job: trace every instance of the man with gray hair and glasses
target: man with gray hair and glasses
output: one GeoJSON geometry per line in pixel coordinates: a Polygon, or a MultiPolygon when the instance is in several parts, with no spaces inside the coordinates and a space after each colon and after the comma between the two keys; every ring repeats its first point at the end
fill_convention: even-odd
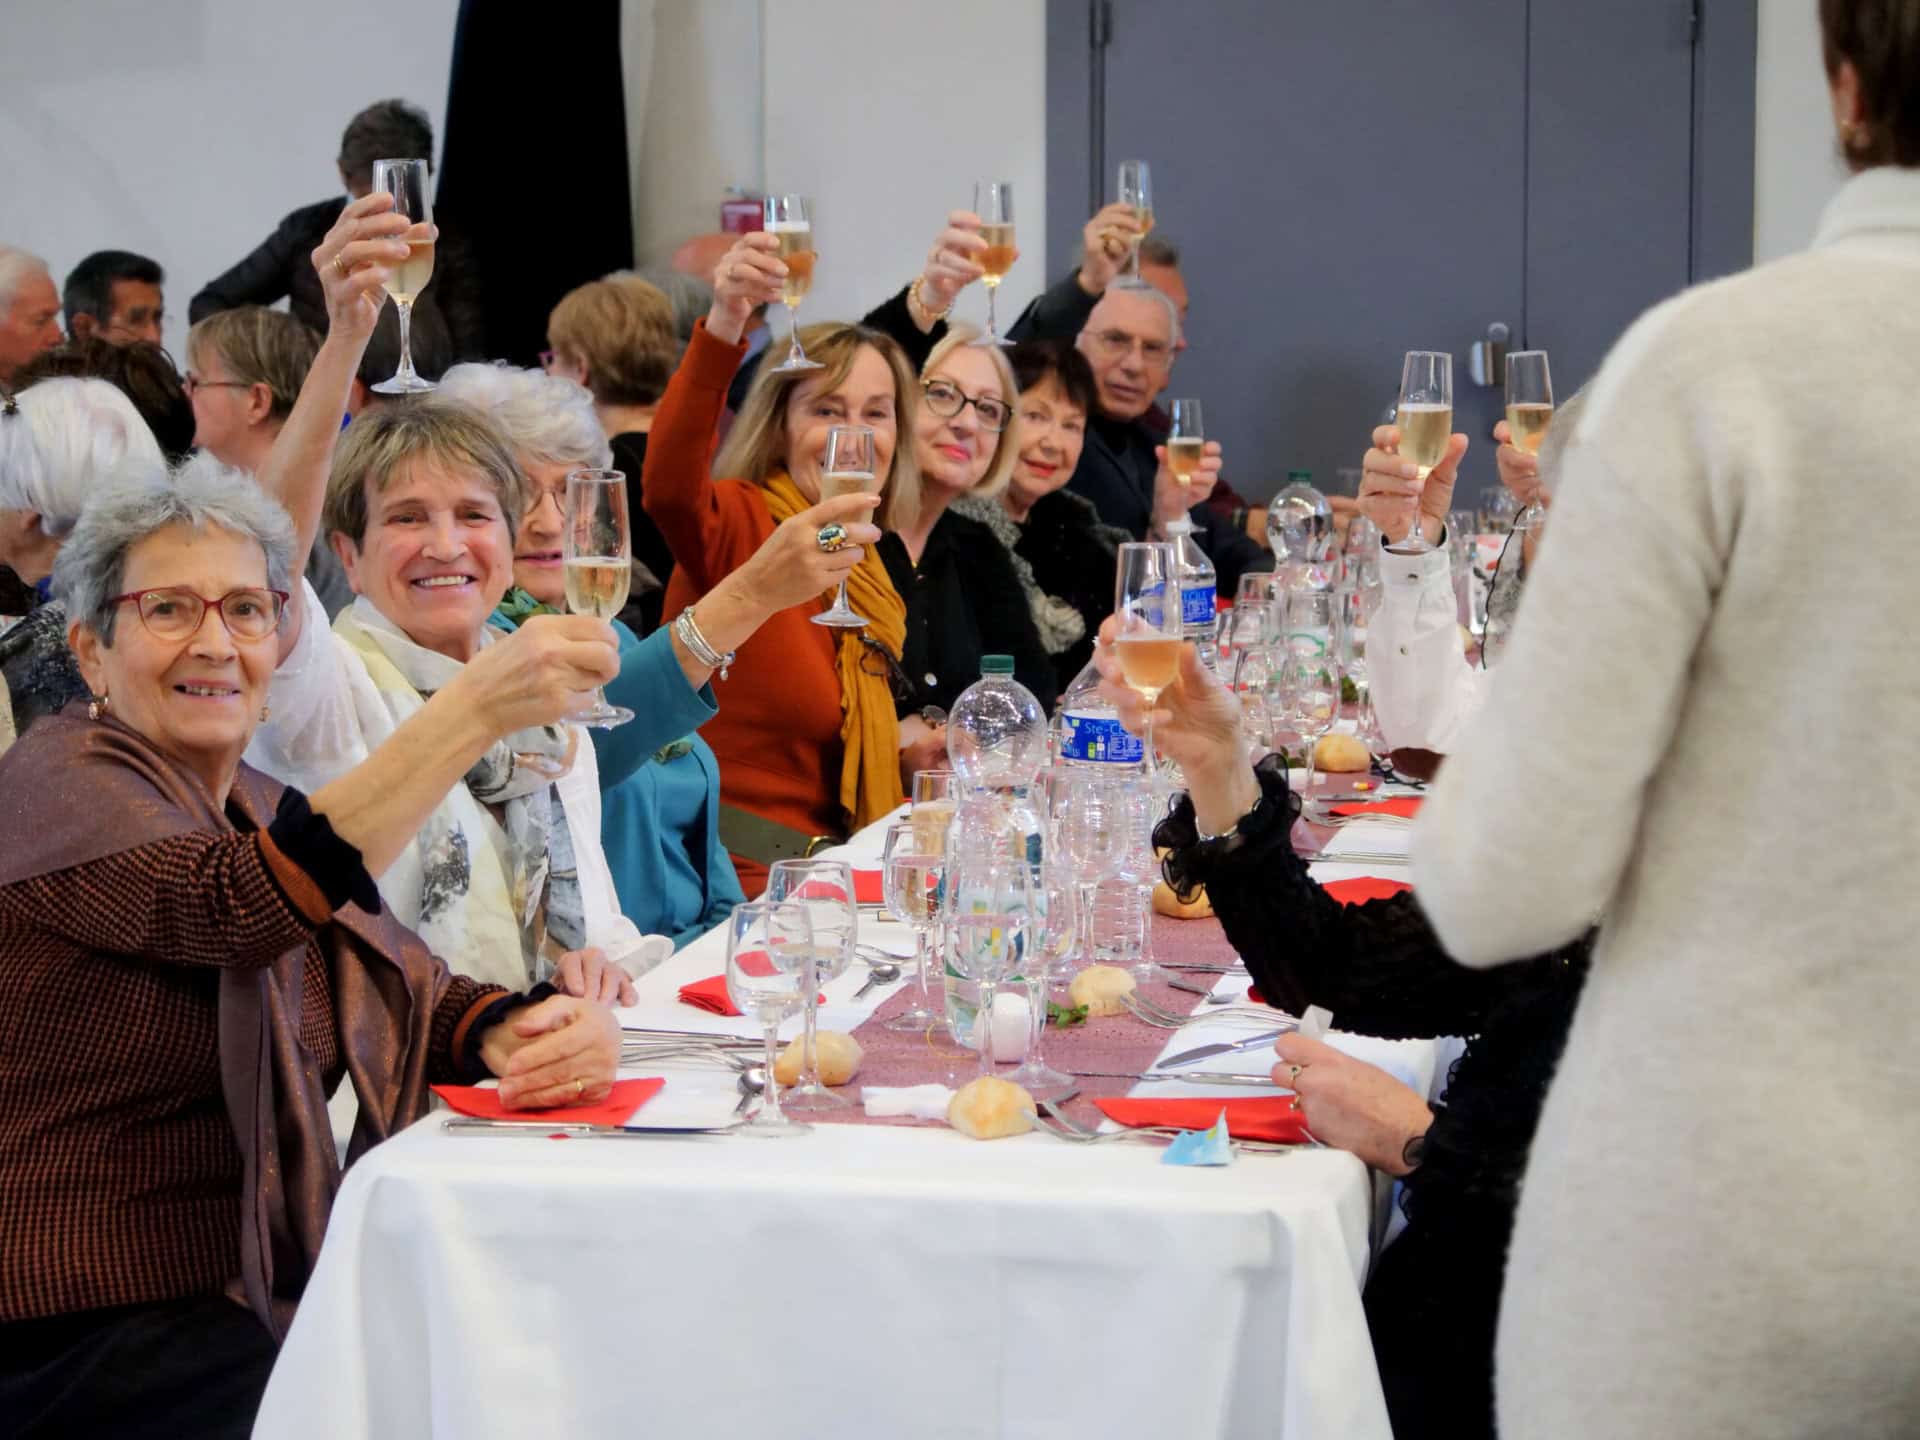
{"type": "Polygon", "coordinates": [[[11,393],[16,372],[39,355],[59,344],[63,337],[59,324],[60,298],[46,263],[34,254],[0,244],[0,392],[11,393]]]}

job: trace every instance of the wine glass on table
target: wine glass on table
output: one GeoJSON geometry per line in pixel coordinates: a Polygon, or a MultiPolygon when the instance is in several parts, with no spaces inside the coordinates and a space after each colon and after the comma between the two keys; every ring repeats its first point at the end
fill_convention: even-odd
{"type": "Polygon", "coordinates": [[[1000,336],[997,330],[996,307],[997,290],[1016,257],[1015,233],[1011,181],[982,181],[975,184],[974,209],[981,222],[980,234],[987,247],[980,257],[989,303],[987,332],[971,343],[983,346],[1005,346],[1011,343],[1000,336]]]}
{"type": "Polygon", "coordinates": [[[734,1008],[760,1022],[765,1045],[765,1070],[761,1101],[739,1133],[760,1136],[786,1136],[806,1133],[811,1127],[782,1113],[775,1073],[780,1023],[803,1010],[806,992],[803,988],[814,943],[805,906],[758,901],[735,905],[727,923],[726,985],[734,1008]]]}
{"type": "Polygon", "coordinates": [[[1130,240],[1129,270],[1120,282],[1123,286],[1136,288],[1144,286],[1139,274],[1139,246],[1155,225],[1150,168],[1145,160],[1125,160],[1120,163],[1118,175],[1118,202],[1133,209],[1138,228],[1130,240]]]}
{"type": "MultiPolygon", "coordinates": [[[[1553,416],[1554,402],[1547,351],[1521,351],[1507,356],[1505,385],[1506,415],[1512,444],[1537,457],[1553,416]]],[[[1544,519],[1545,509],[1535,501],[1523,507],[1513,521],[1513,528],[1530,529],[1544,519]]]]}
{"type": "Polygon", "coordinates": [[[843,974],[853,959],[857,942],[857,912],[851,866],[847,862],[806,859],[777,860],[770,869],[765,898],[776,903],[796,903],[807,912],[813,942],[803,965],[804,1003],[803,1053],[800,1081],[788,1092],[787,1107],[799,1113],[832,1113],[848,1107],[851,1101],[824,1085],[819,1075],[816,1039],[820,987],[843,974]]]}
{"type": "MultiPolygon", "coordinates": [[[[566,477],[563,553],[564,585],[569,611],[611,621],[627,603],[631,579],[631,535],[626,478],[621,471],[583,468],[570,471],[566,477]]],[[[578,723],[599,728],[612,728],[635,719],[633,710],[609,704],[598,687],[588,709],[569,718],[578,723]]]]}
{"type": "Polygon", "coordinates": [[[940,920],[946,863],[944,825],[937,833],[910,817],[890,824],[884,838],[882,857],[883,890],[887,911],[893,919],[912,928],[915,938],[915,960],[919,987],[918,997],[906,1010],[885,1022],[885,1029],[919,1031],[944,1022],[944,1005],[934,1008],[929,965],[929,933],[940,920]]]}
{"type": "Polygon", "coordinates": [[[1146,699],[1147,715],[1143,745],[1148,777],[1157,777],[1159,768],[1152,735],[1152,710],[1162,690],[1174,683],[1178,673],[1182,632],[1182,607],[1173,545],[1163,542],[1127,542],[1118,547],[1115,608],[1116,628],[1114,651],[1127,684],[1146,699]]]}
{"type": "MultiPolygon", "coordinates": [[[[824,501],[855,493],[871,493],[876,490],[874,432],[871,427],[835,425],[829,428],[819,483],[820,499],[824,501]]],[[[829,609],[810,617],[815,624],[842,629],[862,628],[871,622],[850,608],[847,596],[847,581],[843,578],[839,583],[834,602],[829,609]]]]}
{"type": "Polygon", "coordinates": [[[1317,824],[1325,819],[1315,802],[1313,787],[1316,773],[1315,750],[1320,739],[1332,731],[1339,717],[1341,701],[1340,673],[1332,654],[1294,654],[1288,658],[1280,686],[1288,697],[1290,726],[1305,746],[1306,779],[1302,792],[1302,817],[1317,824]]]}
{"type": "MultiPolygon", "coordinates": [[[[1405,357],[1396,421],[1400,434],[1398,454],[1417,465],[1417,479],[1423,487],[1429,473],[1445,457],[1452,433],[1453,413],[1451,355],[1443,352],[1409,351],[1405,357]]],[[[1413,519],[1405,539],[1388,547],[1393,553],[1410,554],[1426,553],[1434,548],[1424,534],[1417,497],[1412,503],[1413,519]]]]}
{"type": "Polygon", "coordinates": [[[1026,1054],[1021,1064],[1003,1078],[1019,1084],[1038,1099],[1057,1098],[1077,1088],[1077,1080],[1047,1063],[1044,1053],[1053,985],[1068,979],[1078,931],[1077,909],[1071,885],[1058,862],[1043,865],[1040,880],[1033,886],[1033,904],[1023,965],[1030,1005],[1030,1029],[1026,1054]]]}
{"type": "Polygon", "coordinates": [[[979,1051],[979,1075],[993,1075],[995,1061],[994,1022],[998,984],[1021,975],[1032,908],[1030,866],[1022,859],[990,851],[983,853],[950,857],[948,871],[950,891],[946,920],[950,966],[960,976],[978,985],[978,1002],[973,1021],[973,1040],[979,1051]]]}
{"type": "Polygon", "coordinates": [[[778,372],[813,370],[824,368],[806,356],[798,335],[797,310],[810,289],[816,260],[809,199],[799,194],[768,195],[763,201],[763,228],[777,240],[776,256],[789,268],[782,286],[782,300],[790,312],[790,347],[786,361],[772,368],[778,372]]]}
{"type": "Polygon", "coordinates": [[[1056,784],[1055,848],[1066,857],[1077,892],[1077,913],[1082,937],[1081,952],[1089,964],[1097,962],[1095,923],[1096,898],[1100,884],[1118,874],[1127,844],[1126,810],[1130,785],[1120,778],[1089,774],[1073,774],[1060,777],[1056,784]]]}
{"type": "Polygon", "coordinates": [[[385,191],[393,196],[393,212],[413,222],[403,236],[409,248],[409,256],[393,269],[384,287],[397,306],[400,347],[398,367],[393,376],[372,386],[380,394],[404,394],[433,391],[437,386],[415,373],[410,350],[410,318],[412,305],[433,276],[435,255],[429,187],[430,167],[425,159],[377,159],[372,162],[371,185],[373,192],[385,191]]]}

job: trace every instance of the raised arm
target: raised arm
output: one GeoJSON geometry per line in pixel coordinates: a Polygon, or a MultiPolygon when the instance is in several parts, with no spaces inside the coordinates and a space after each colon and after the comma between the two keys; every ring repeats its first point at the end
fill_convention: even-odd
{"type": "Polygon", "coordinates": [[[1031,302],[1009,330],[1009,338],[1016,341],[1046,339],[1072,340],[1078,336],[1095,304],[1127,260],[1138,222],[1131,207],[1116,203],[1105,206],[1088,221],[1083,231],[1083,257],[1080,266],[1031,302]]]}
{"type": "MultiPolygon", "coordinates": [[[[311,256],[326,294],[330,322],[328,334],[306,378],[293,409],[257,479],[265,491],[280,501],[293,519],[296,534],[293,573],[300,576],[317,537],[331,459],[354,375],[386,299],[383,288],[393,263],[405,258],[407,246],[397,238],[408,229],[406,218],[391,214],[392,197],[382,192],[351,202],[311,256]]],[[[295,588],[280,630],[280,660],[292,651],[306,622],[303,586],[295,588]]]]}

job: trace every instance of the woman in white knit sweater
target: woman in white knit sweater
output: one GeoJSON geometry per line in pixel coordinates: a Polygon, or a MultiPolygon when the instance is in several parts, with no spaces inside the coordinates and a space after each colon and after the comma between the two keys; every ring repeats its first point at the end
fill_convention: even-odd
{"type": "Polygon", "coordinates": [[[1486,967],[1561,944],[1606,914],[1593,968],[1534,1143],[1507,1268],[1496,1370],[1502,1436],[1893,1436],[1920,1430],[1920,1251],[1909,1210],[1919,1185],[1920,887],[1920,684],[1911,629],[1920,613],[1920,492],[1912,425],[1920,372],[1920,0],[1821,0],[1840,142],[1858,172],[1828,209],[1810,252],[1685,294],[1642,318],[1596,378],[1521,619],[1487,705],[1452,757],[1415,835],[1415,886],[1444,944],[1463,963],[1486,967]],[[1823,782],[1864,761],[1892,778],[1883,796],[1857,804],[1823,782]]]}

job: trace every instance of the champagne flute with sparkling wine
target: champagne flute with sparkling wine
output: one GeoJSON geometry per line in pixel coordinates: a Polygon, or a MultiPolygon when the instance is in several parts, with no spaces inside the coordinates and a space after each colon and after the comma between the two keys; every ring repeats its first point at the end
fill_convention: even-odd
{"type": "Polygon", "coordinates": [[[1175,682],[1178,673],[1182,638],[1182,609],[1174,547],[1166,542],[1126,543],[1118,547],[1115,610],[1117,629],[1114,649],[1126,683],[1145,698],[1148,709],[1143,748],[1149,777],[1159,773],[1152,735],[1152,710],[1160,692],[1175,682]]]}
{"type": "Polygon", "coordinates": [[[423,159],[377,159],[372,164],[371,189],[393,195],[393,212],[413,222],[403,236],[409,248],[409,257],[394,268],[384,287],[397,306],[401,354],[395,375],[371,387],[379,394],[403,394],[432,391],[437,386],[415,373],[410,350],[410,320],[412,304],[433,276],[435,252],[428,187],[430,176],[429,163],[423,159]]]}
{"type": "MultiPolygon", "coordinates": [[[[569,612],[611,621],[627,603],[631,579],[631,544],[626,476],[620,471],[584,468],[567,473],[563,542],[564,580],[569,612]]],[[[635,719],[633,710],[609,704],[598,688],[588,709],[570,717],[574,722],[599,728],[612,728],[635,719]]]]}
{"type": "Polygon", "coordinates": [[[789,268],[782,287],[782,299],[790,313],[790,347],[786,360],[773,369],[783,372],[824,368],[806,356],[798,336],[797,310],[810,289],[816,260],[809,202],[806,197],[796,194],[767,195],[763,203],[763,228],[778,241],[777,257],[789,268]]]}
{"type": "MultiPolygon", "coordinates": [[[[1554,413],[1554,402],[1547,351],[1523,351],[1509,354],[1506,361],[1506,414],[1512,444],[1537,457],[1554,413]]],[[[1525,506],[1514,519],[1513,528],[1530,529],[1544,519],[1545,509],[1535,501],[1525,506]]]]}
{"type": "Polygon", "coordinates": [[[1144,284],[1139,275],[1139,247],[1154,225],[1154,216],[1150,170],[1145,160],[1127,160],[1120,163],[1118,178],[1118,202],[1132,208],[1139,228],[1130,241],[1131,252],[1128,272],[1122,284],[1137,287],[1144,284]]]}
{"type": "Polygon", "coordinates": [[[984,271],[983,281],[988,293],[989,311],[987,332],[971,343],[984,346],[1005,346],[1011,343],[1000,336],[997,330],[995,303],[999,286],[1014,262],[1016,254],[1015,233],[1011,181],[980,181],[975,186],[974,209],[981,222],[980,234],[988,247],[979,259],[984,271]]]}
{"type": "MultiPolygon", "coordinates": [[[[1399,454],[1417,465],[1417,479],[1423,486],[1430,472],[1445,456],[1452,432],[1453,409],[1451,355],[1443,352],[1408,351],[1405,357],[1396,421],[1400,433],[1399,454]]],[[[1413,518],[1406,538],[1388,548],[1396,553],[1419,554],[1435,548],[1425,537],[1417,498],[1412,502],[1413,518]]]]}
{"type": "Polygon", "coordinates": [[[1171,401],[1171,428],[1165,445],[1168,469],[1182,485],[1190,484],[1204,457],[1204,427],[1200,400],[1184,398],[1171,401]]]}
{"type": "MultiPolygon", "coordinates": [[[[831,426],[829,430],[819,478],[819,499],[824,501],[855,493],[872,493],[876,491],[874,430],[865,426],[831,426]]],[[[810,617],[814,623],[833,628],[852,629],[862,628],[871,622],[850,608],[844,578],[840,581],[832,607],[810,617]]]]}

